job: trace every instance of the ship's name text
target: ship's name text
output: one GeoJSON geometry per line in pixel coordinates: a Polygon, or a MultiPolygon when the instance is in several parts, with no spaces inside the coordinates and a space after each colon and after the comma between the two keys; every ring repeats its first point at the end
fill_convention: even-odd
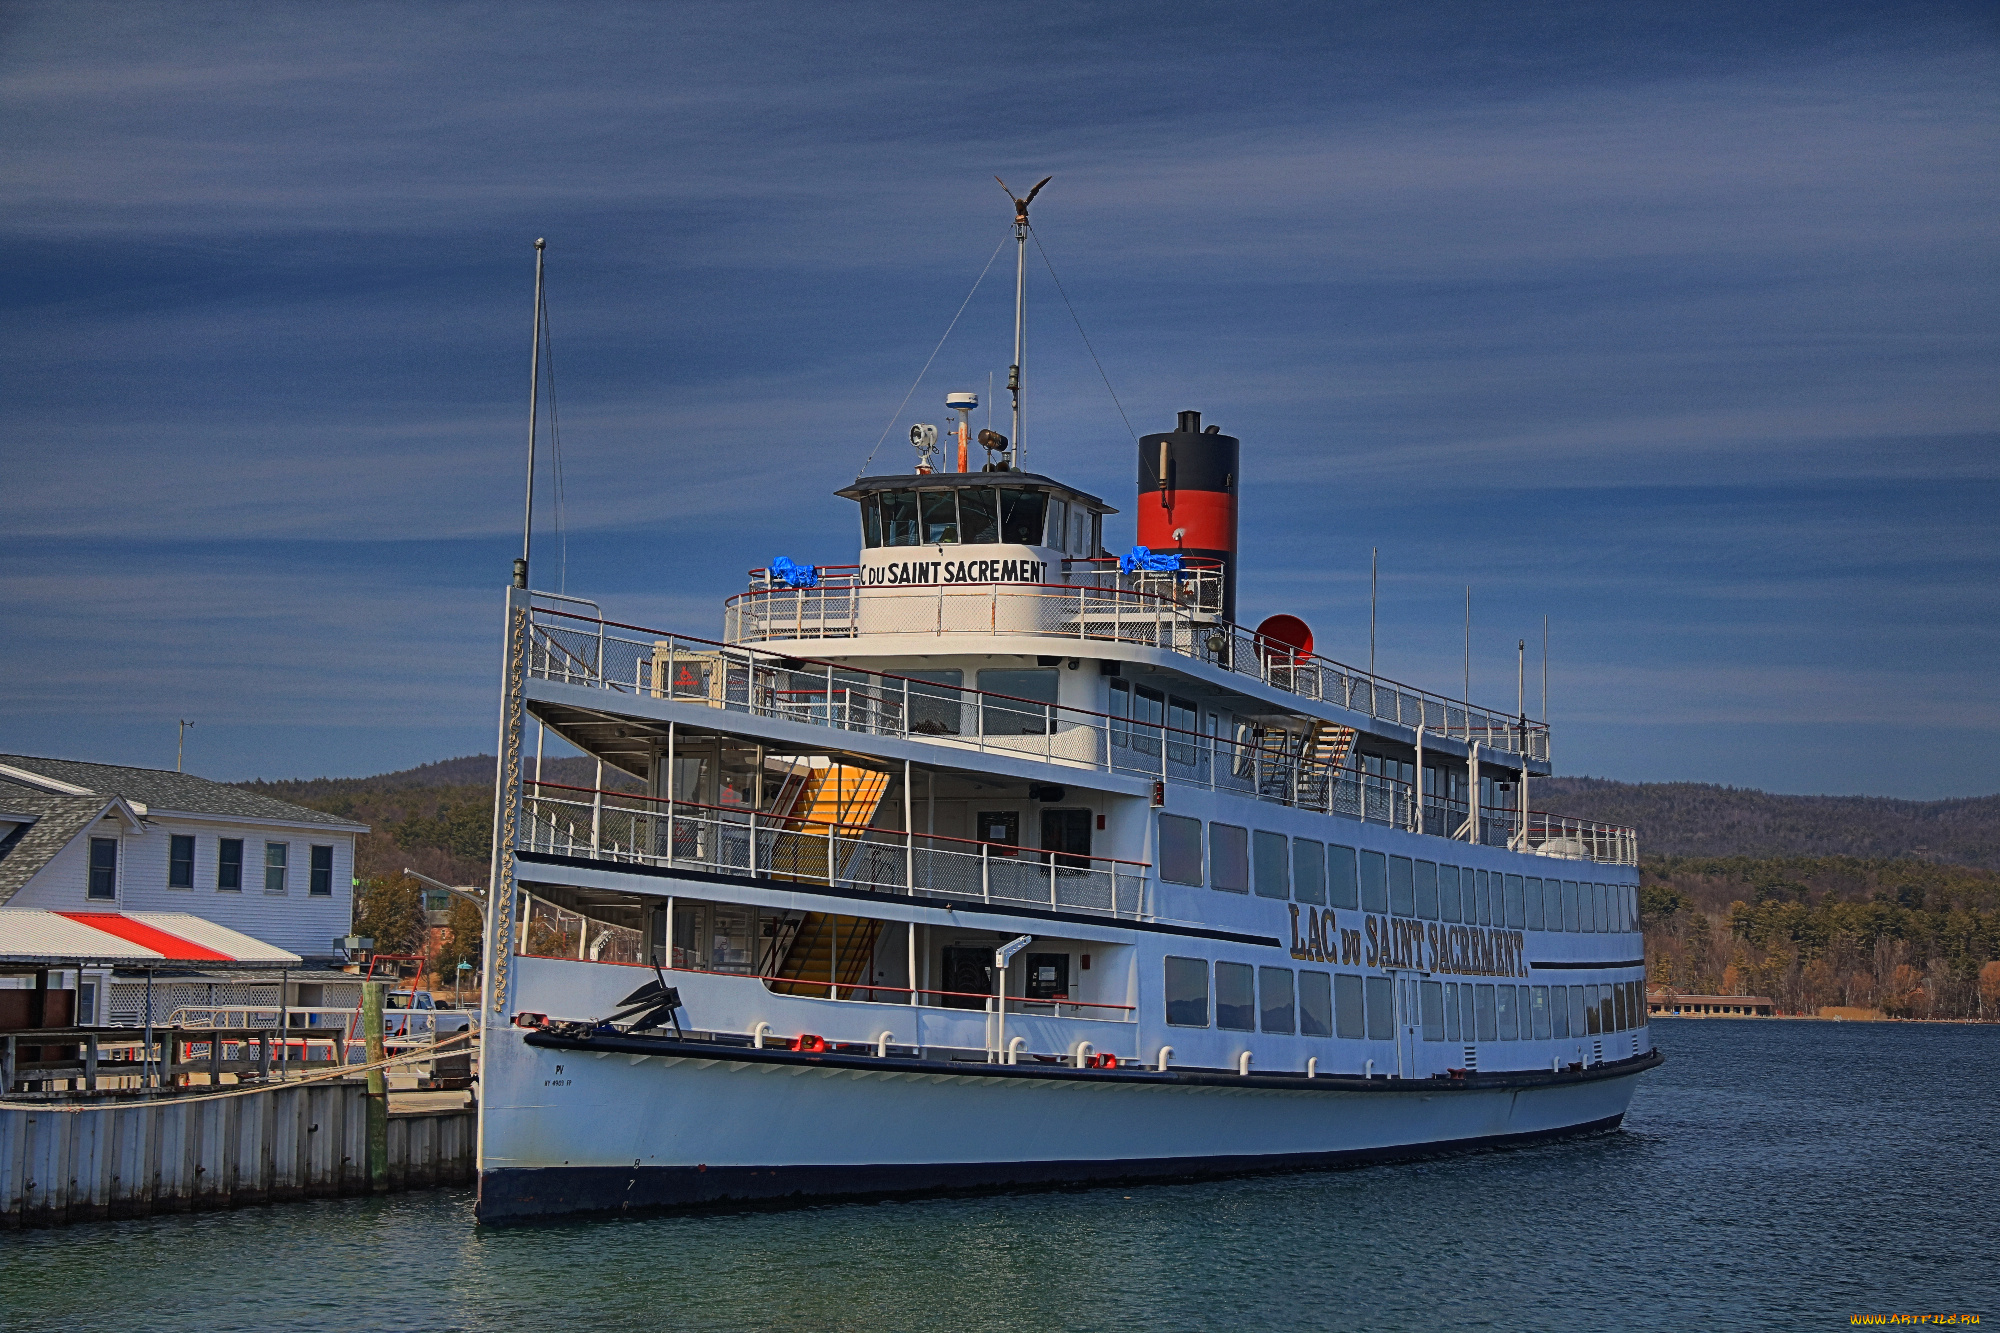
{"type": "Polygon", "coordinates": [[[1046,581],[1048,562],[1030,559],[1001,560],[908,561],[871,565],[864,568],[864,583],[870,586],[899,586],[1004,582],[1040,584],[1046,581]]]}
{"type": "Polygon", "coordinates": [[[1529,974],[1524,955],[1524,933],[1516,930],[1405,919],[1373,914],[1363,916],[1360,930],[1341,927],[1332,911],[1291,905],[1291,956],[1298,960],[1377,968],[1404,968],[1440,974],[1523,977],[1529,974]]]}

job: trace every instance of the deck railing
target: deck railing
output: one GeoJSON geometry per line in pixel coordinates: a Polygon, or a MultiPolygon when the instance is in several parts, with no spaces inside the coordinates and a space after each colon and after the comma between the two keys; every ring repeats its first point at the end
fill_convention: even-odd
{"type": "Polygon", "coordinates": [[[833,568],[813,588],[772,587],[753,570],[753,588],[725,603],[725,641],[736,644],[843,639],[866,633],[908,633],[947,637],[1021,634],[1075,642],[1112,641],[1158,648],[1240,674],[1301,697],[1334,704],[1371,717],[1543,761],[1550,755],[1547,724],[1454,701],[1315,655],[1301,655],[1200,610],[1196,598],[1159,590],[1172,575],[1074,571],[1067,584],[980,583],[859,587],[845,569],[833,568]]]}
{"type": "MultiPolygon", "coordinates": [[[[880,828],[803,820],[774,813],[543,783],[532,785],[524,803],[524,850],[863,889],[868,891],[1097,912],[1132,919],[1146,918],[1147,864],[880,828]]],[[[578,938],[578,957],[591,957],[589,941],[578,938]]]]}
{"type": "MultiPolygon", "coordinates": [[[[1332,766],[1306,757],[1306,732],[1244,726],[1235,734],[1212,735],[1135,717],[1123,717],[881,672],[871,672],[736,644],[725,644],[538,607],[531,618],[528,672],[532,677],[860,733],[912,739],[943,747],[1042,760],[1052,764],[1224,790],[1267,801],[1495,845],[1540,846],[1515,808],[1485,811],[1475,835],[1465,830],[1462,803],[1456,821],[1418,821],[1411,786],[1349,766],[1332,766]]],[[[1593,825],[1541,836],[1562,844],[1575,833],[1586,848],[1620,848],[1617,863],[1634,863],[1632,830],[1593,825]]]]}

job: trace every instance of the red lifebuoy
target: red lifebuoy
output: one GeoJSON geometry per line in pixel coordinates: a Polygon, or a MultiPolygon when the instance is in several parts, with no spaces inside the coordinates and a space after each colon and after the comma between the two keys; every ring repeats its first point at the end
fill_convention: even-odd
{"type": "Polygon", "coordinates": [[[826,1044],[822,1036],[814,1034],[800,1034],[792,1043],[790,1048],[794,1051],[812,1053],[823,1053],[826,1049],[826,1044]]]}

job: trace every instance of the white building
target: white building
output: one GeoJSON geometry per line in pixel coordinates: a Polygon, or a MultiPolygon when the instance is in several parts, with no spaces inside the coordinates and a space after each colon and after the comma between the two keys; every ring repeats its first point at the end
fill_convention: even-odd
{"type": "Polygon", "coordinates": [[[60,911],[181,912],[204,918],[311,960],[332,960],[337,938],[351,933],[355,839],[367,826],[235,787],[179,772],[0,754],[0,906],[60,911]]]}

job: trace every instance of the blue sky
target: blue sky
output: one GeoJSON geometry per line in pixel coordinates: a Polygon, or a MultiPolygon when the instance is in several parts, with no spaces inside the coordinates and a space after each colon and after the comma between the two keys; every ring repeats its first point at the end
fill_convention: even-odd
{"type": "MultiPolygon", "coordinates": [[[[709,636],[750,565],[853,559],[853,510],[828,494],[856,474],[1009,220],[993,174],[1019,186],[1052,172],[1035,224],[1138,431],[1195,407],[1245,442],[1245,615],[1302,614],[1331,656],[1366,659],[1369,548],[1381,548],[1381,669],[1450,694],[1461,681],[1463,587],[1474,586],[1474,695],[1512,703],[1515,642],[1551,619],[1551,703],[1559,772],[1929,798],[2000,790],[2000,485],[1996,485],[1997,34],[1983,5],[1276,5],[151,6],[11,4],[0,18],[0,229],[9,277],[0,287],[0,749],[171,765],[176,717],[193,718],[188,767],[221,778],[365,774],[492,747],[500,591],[517,548],[533,237],[546,235],[563,441],[565,561],[543,510],[535,582],[596,595],[616,617],[709,636]]],[[[1028,460],[1130,508],[1133,444],[1044,273],[1031,272],[1028,460]]],[[[903,469],[909,420],[942,420],[941,393],[1006,373],[1009,282],[997,265],[877,457],[903,469]]]]}

